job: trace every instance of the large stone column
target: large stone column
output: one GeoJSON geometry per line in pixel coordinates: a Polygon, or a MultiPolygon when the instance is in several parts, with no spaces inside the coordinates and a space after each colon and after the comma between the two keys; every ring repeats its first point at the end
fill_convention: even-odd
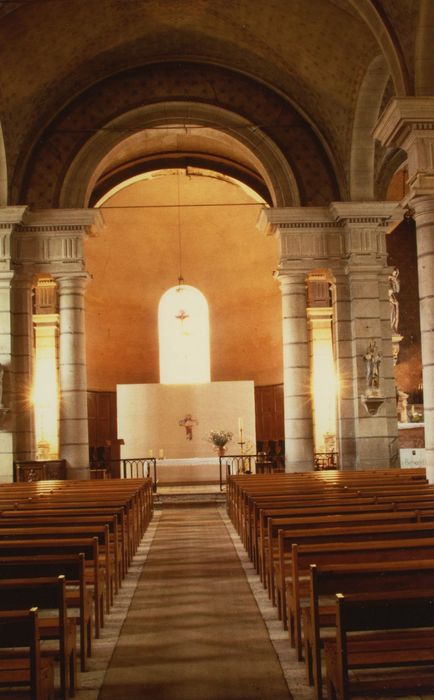
{"type": "Polygon", "coordinates": [[[419,196],[412,199],[416,224],[419,289],[421,335],[421,344],[422,354],[425,437],[426,463],[429,474],[430,481],[434,483],[434,193],[430,196],[419,196]]]}
{"type": "Polygon", "coordinates": [[[59,434],[60,456],[67,461],[68,478],[88,479],[89,469],[86,357],[85,352],[85,319],[84,298],[87,276],[79,273],[75,275],[55,276],[58,285],[59,303],[59,377],[61,401],[60,406],[59,434]]]}
{"type": "Polygon", "coordinates": [[[354,203],[341,201],[326,207],[314,207],[263,210],[257,225],[268,233],[277,234],[280,245],[280,258],[276,275],[281,282],[284,302],[284,343],[285,437],[288,451],[287,459],[291,464],[291,445],[295,445],[295,434],[299,440],[299,448],[295,453],[300,464],[307,466],[307,450],[313,457],[310,377],[307,344],[305,281],[308,274],[321,272],[330,280],[334,279],[333,300],[333,313],[335,356],[339,387],[337,404],[339,459],[341,468],[350,469],[397,466],[399,461],[391,328],[389,323],[385,228],[397,206],[393,203],[381,202],[354,203]],[[370,342],[375,342],[381,357],[379,396],[366,402],[367,387],[364,357],[370,342]],[[293,416],[298,420],[296,432],[293,416]]]}
{"type": "Polygon", "coordinates": [[[13,405],[15,420],[14,443],[14,456],[17,461],[33,460],[35,456],[33,411],[32,398],[33,360],[32,292],[33,284],[33,278],[31,274],[20,273],[16,272],[11,284],[11,321],[12,343],[14,396],[13,405]]]}
{"type": "Polygon", "coordinates": [[[294,472],[312,470],[313,466],[312,403],[311,397],[307,315],[306,275],[299,272],[278,274],[282,295],[284,406],[286,471],[294,472]]]}
{"type": "Polygon", "coordinates": [[[409,195],[403,204],[410,206],[413,211],[416,224],[420,310],[421,340],[423,376],[425,437],[426,462],[428,478],[434,484],[434,97],[414,97],[409,98],[396,98],[391,101],[381,117],[373,134],[385,147],[401,147],[408,155],[409,195]]]}
{"type": "Polygon", "coordinates": [[[15,285],[14,280],[16,276],[13,261],[14,238],[21,223],[26,207],[5,207],[0,209],[0,365],[0,481],[11,481],[13,477],[13,460],[22,457],[28,458],[31,445],[31,433],[26,440],[22,434],[23,421],[27,421],[29,414],[28,408],[30,396],[27,394],[24,415],[17,416],[16,411],[20,404],[16,394],[17,385],[24,376],[27,387],[30,358],[26,343],[18,341],[20,324],[24,333],[23,337],[28,337],[28,317],[29,299],[25,300],[24,308],[25,312],[20,323],[17,314],[17,294],[19,295],[20,284],[15,285]],[[16,356],[17,351],[23,352],[23,356],[16,356]],[[21,437],[17,439],[17,429],[21,437]],[[18,445],[19,452],[15,452],[18,445]]]}

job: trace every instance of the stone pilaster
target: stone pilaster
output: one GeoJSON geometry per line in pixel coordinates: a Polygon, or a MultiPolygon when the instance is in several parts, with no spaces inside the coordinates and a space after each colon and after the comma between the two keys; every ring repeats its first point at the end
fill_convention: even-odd
{"type": "Polygon", "coordinates": [[[353,358],[352,325],[351,290],[348,276],[343,270],[334,273],[334,283],[332,287],[332,299],[333,313],[332,317],[333,329],[334,352],[338,382],[337,420],[338,426],[337,432],[339,460],[341,468],[345,470],[356,470],[357,456],[356,440],[357,400],[357,386],[353,380],[354,366],[353,358]]]}
{"type": "Polygon", "coordinates": [[[311,470],[313,466],[312,408],[311,403],[309,354],[307,327],[306,279],[304,273],[279,274],[282,296],[283,342],[284,409],[286,470],[292,472],[311,470]]]}
{"type": "Polygon", "coordinates": [[[74,275],[56,276],[59,296],[59,377],[61,401],[60,406],[59,436],[60,442],[60,456],[67,461],[68,477],[80,479],[88,478],[89,462],[88,435],[86,358],[85,353],[85,319],[84,298],[87,275],[78,273],[74,275]]]}
{"type": "Polygon", "coordinates": [[[385,147],[399,147],[408,154],[409,195],[404,204],[409,205],[414,212],[417,236],[418,273],[419,287],[424,401],[425,442],[427,473],[430,481],[434,483],[434,284],[434,97],[410,97],[406,98],[394,98],[383,113],[373,134],[385,147]]]}
{"type": "Polygon", "coordinates": [[[336,376],[332,332],[332,308],[330,302],[330,282],[324,274],[309,274],[308,285],[308,306],[307,311],[309,339],[312,396],[313,402],[313,429],[315,453],[325,453],[336,452],[336,408],[337,404],[336,383],[336,376]]]}
{"type": "Polygon", "coordinates": [[[388,310],[387,276],[389,272],[385,239],[385,228],[394,210],[395,204],[368,202],[364,203],[333,203],[332,210],[335,218],[343,226],[345,238],[344,272],[348,281],[348,290],[341,290],[347,298],[345,321],[350,334],[346,342],[346,370],[352,365],[352,389],[348,393],[354,402],[350,414],[354,422],[354,429],[346,435],[341,424],[341,436],[354,446],[356,451],[354,469],[385,468],[399,465],[399,455],[393,363],[393,352],[388,310]],[[366,401],[372,390],[366,379],[365,357],[370,343],[375,343],[381,358],[378,393],[383,402],[375,413],[368,412],[366,401]]]}

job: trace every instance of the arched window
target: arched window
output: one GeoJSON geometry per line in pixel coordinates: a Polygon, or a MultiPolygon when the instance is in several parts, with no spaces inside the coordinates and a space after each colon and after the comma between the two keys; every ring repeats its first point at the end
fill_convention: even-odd
{"type": "Polygon", "coordinates": [[[208,304],[203,294],[198,289],[182,283],[166,291],[160,299],[158,316],[159,332],[160,383],[171,384],[203,383],[210,381],[210,360],[209,319],[208,304]]]}

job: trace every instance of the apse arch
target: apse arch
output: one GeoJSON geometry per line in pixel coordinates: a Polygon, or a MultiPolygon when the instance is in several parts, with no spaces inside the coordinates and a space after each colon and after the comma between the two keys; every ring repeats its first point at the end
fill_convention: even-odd
{"type": "MultiPolygon", "coordinates": [[[[162,103],[142,108],[121,116],[93,135],[77,154],[65,175],[59,197],[59,207],[77,207],[90,205],[93,192],[109,163],[122,157],[124,163],[130,163],[136,156],[137,143],[144,139],[151,140],[152,136],[167,128],[174,132],[183,133],[203,129],[207,134],[211,133],[216,140],[225,140],[235,153],[238,151],[253,173],[257,174],[263,181],[274,206],[297,206],[300,202],[299,188],[293,172],[284,156],[271,139],[244,119],[221,108],[209,105],[185,103],[162,103]],[[137,130],[138,123],[144,128],[137,130]]],[[[144,172],[148,169],[155,169],[154,165],[144,163],[144,172]]]]}

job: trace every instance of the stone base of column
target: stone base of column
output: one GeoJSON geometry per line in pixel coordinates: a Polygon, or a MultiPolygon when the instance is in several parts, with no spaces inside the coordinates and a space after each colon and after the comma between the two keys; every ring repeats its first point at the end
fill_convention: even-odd
{"type": "Polygon", "coordinates": [[[300,462],[295,462],[292,460],[286,460],[285,465],[285,473],[309,472],[313,471],[313,467],[312,460],[300,462]]]}
{"type": "Polygon", "coordinates": [[[90,480],[90,467],[75,467],[67,466],[67,480],[90,480]]]}

